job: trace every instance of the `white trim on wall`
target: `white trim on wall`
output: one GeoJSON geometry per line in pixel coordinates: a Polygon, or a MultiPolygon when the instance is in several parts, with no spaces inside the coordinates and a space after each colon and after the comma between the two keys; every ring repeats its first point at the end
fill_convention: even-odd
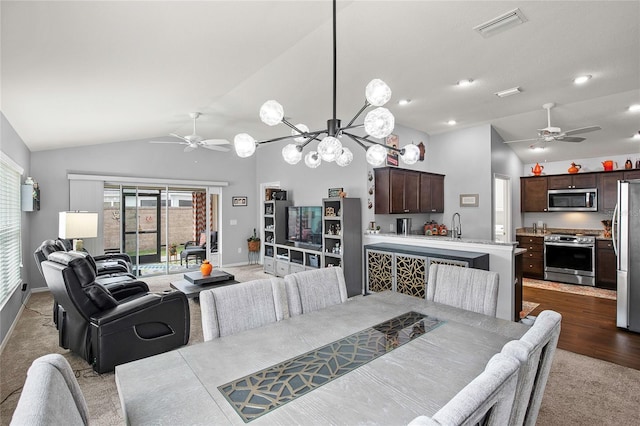
{"type": "Polygon", "coordinates": [[[101,181],[109,183],[120,183],[143,184],[151,184],[164,186],[168,185],[175,186],[200,186],[204,187],[217,186],[229,186],[229,182],[217,181],[185,180],[178,179],[156,178],[135,177],[119,176],[100,175],[68,173],[66,177],[70,180],[82,180],[101,181]]]}

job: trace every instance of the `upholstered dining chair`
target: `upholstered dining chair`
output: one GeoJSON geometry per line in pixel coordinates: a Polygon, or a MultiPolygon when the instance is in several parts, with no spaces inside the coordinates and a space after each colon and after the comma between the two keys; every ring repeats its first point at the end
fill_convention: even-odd
{"type": "Polygon", "coordinates": [[[86,402],[72,369],[67,360],[61,354],[49,354],[34,360],[27,373],[27,377],[11,421],[11,426],[52,425],[88,425],[90,421],[86,402]]]}
{"type": "Polygon", "coordinates": [[[533,426],[536,422],[546,384],[559,337],[562,317],[558,312],[546,310],[539,314],[532,326],[521,339],[509,342],[504,346],[502,352],[517,359],[521,363],[515,400],[509,425],[522,425],[533,426]]]}
{"type": "Polygon", "coordinates": [[[491,316],[496,317],[499,281],[499,276],[496,272],[434,263],[430,266],[429,270],[426,293],[426,299],[432,301],[491,316]]]}
{"type": "Polygon", "coordinates": [[[466,386],[436,413],[433,417],[419,416],[409,423],[409,426],[453,426],[468,426],[481,424],[487,426],[504,426],[508,423],[514,400],[519,364],[517,360],[503,353],[498,353],[490,359],[484,371],[466,386]]]}
{"type": "Polygon", "coordinates": [[[255,328],[284,319],[289,318],[289,313],[283,279],[275,278],[260,279],[202,291],[199,296],[201,311],[204,340],[207,341],[255,328]]]}
{"type": "Polygon", "coordinates": [[[346,285],[342,268],[338,267],[329,267],[315,270],[311,270],[290,274],[284,277],[287,299],[291,316],[294,316],[326,308],[326,307],[345,302],[347,299],[347,294],[346,285]]]}

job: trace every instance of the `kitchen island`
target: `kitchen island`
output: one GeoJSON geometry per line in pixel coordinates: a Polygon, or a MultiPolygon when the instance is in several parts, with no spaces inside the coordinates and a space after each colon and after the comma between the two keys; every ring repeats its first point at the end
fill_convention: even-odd
{"type": "MultiPolygon", "coordinates": [[[[487,254],[489,258],[489,270],[497,272],[499,276],[499,290],[498,295],[497,318],[512,320],[518,318],[516,310],[516,284],[521,285],[521,281],[516,281],[516,243],[501,243],[490,241],[460,238],[455,240],[450,237],[438,236],[410,235],[400,235],[388,233],[381,233],[377,234],[364,234],[363,239],[363,245],[365,246],[383,243],[405,246],[413,246],[417,248],[438,249],[487,254]]],[[[368,283],[364,283],[365,290],[368,283]]]]}

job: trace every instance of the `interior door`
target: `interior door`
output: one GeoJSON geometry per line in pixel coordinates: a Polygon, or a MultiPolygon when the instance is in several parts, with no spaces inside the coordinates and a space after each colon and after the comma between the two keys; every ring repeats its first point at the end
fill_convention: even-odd
{"type": "Polygon", "coordinates": [[[130,255],[134,264],[156,263],[161,261],[161,194],[159,190],[140,190],[134,189],[123,189],[122,198],[123,211],[122,218],[122,239],[125,251],[130,255]]]}
{"type": "Polygon", "coordinates": [[[494,201],[493,215],[494,229],[494,241],[504,243],[511,242],[511,198],[510,179],[509,177],[496,174],[494,177],[494,189],[493,193],[494,201]]]}

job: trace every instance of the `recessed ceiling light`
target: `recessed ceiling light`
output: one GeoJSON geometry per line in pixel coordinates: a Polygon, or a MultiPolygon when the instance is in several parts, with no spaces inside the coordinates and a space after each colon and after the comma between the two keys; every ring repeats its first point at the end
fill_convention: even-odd
{"type": "Polygon", "coordinates": [[[530,145],[530,147],[529,147],[532,151],[537,152],[544,151],[545,148],[542,146],[530,145]]]}
{"type": "Polygon", "coordinates": [[[512,95],[517,94],[521,92],[521,90],[519,87],[516,87],[508,89],[498,92],[495,92],[494,94],[499,97],[506,97],[512,95]]]}
{"type": "Polygon", "coordinates": [[[579,76],[574,79],[574,83],[579,85],[582,84],[583,84],[590,80],[593,77],[590,75],[581,75],[583,76],[579,76]]]}
{"type": "Polygon", "coordinates": [[[640,138],[640,131],[639,131],[633,135],[632,138],[632,139],[639,140],[640,138]]]}
{"type": "Polygon", "coordinates": [[[409,99],[401,99],[398,101],[398,105],[399,105],[403,106],[408,104],[412,101],[409,99]]]}
{"type": "Polygon", "coordinates": [[[640,111],[640,104],[635,104],[630,106],[629,106],[628,110],[631,112],[636,112],[640,111]]]}
{"type": "Polygon", "coordinates": [[[472,79],[462,79],[457,82],[457,85],[461,87],[465,87],[470,85],[475,81],[472,79]]]}
{"type": "Polygon", "coordinates": [[[452,120],[448,120],[447,123],[449,125],[455,125],[457,123],[456,120],[450,119],[452,120]]]}

